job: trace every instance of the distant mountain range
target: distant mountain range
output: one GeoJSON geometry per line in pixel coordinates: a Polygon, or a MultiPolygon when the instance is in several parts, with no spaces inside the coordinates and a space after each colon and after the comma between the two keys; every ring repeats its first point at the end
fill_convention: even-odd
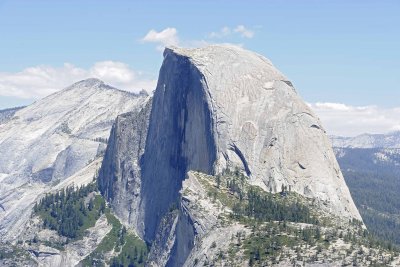
{"type": "Polygon", "coordinates": [[[349,137],[333,136],[330,137],[332,142],[333,147],[352,148],[400,148],[400,131],[384,134],[364,134],[353,137],[349,137]]]}
{"type": "Polygon", "coordinates": [[[334,151],[350,191],[358,209],[359,210],[368,229],[384,240],[389,240],[399,245],[400,241],[400,197],[399,193],[400,189],[400,132],[393,132],[386,134],[365,134],[354,137],[331,137],[332,142],[334,147],[334,151]]]}

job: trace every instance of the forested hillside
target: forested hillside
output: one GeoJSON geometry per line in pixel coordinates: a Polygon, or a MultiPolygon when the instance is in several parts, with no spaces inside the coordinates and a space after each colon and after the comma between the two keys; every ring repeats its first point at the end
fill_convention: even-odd
{"type": "Polygon", "coordinates": [[[400,243],[400,196],[399,192],[400,186],[400,154],[397,149],[379,149],[375,148],[371,149],[351,148],[337,148],[336,151],[339,163],[353,198],[362,216],[365,223],[370,231],[383,240],[389,240],[399,245],[400,243]]]}

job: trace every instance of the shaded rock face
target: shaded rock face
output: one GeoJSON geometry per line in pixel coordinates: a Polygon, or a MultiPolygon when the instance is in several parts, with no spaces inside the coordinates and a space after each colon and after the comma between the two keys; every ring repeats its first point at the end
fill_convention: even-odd
{"type": "Polygon", "coordinates": [[[145,152],[142,161],[142,201],[141,205],[144,227],[144,236],[147,241],[153,240],[159,222],[170,206],[178,201],[178,193],[188,170],[193,169],[208,173],[213,173],[213,165],[216,159],[216,150],[213,131],[213,119],[209,104],[205,82],[202,75],[186,57],[178,57],[171,53],[166,53],[164,62],[161,68],[158,84],[153,99],[153,103],[145,152]]]}
{"type": "Polygon", "coordinates": [[[156,235],[151,247],[146,264],[148,266],[166,266],[169,261],[170,261],[172,252],[175,246],[176,236],[176,230],[179,217],[179,210],[173,210],[175,211],[168,212],[162,219],[159,224],[156,235]]]}
{"type": "Polygon", "coordinates": [[[170,267],[177,266],[183,266],[188,256],[192,250],[195,243],[195,238],[197,234],[195,231],[196,230],[194,226],[195,224],[188,208],[183,205],[180,207],[178,221],[176,226],[175,235],[176,239],[173,247],[170,253],[170,257],[166,265],[166,266],[170,267]]]}
{"type": "Polygon", "coordinates": [[[140,177],[141,171],[140,160],[144,152],[152,101],[150,99],[143,108],[139,108],[131,112],[118,116],[111,130],[109,141],[104,157],[103,163],[99,172],[99,179],[98,177],[99,188],[101,192],[111,204],[114,212],[124,223],[132,225],[139,229],[136,213],[137,215],[139,212],[141,181],[140,177]]]}
{"type": "MultiPolygon", "coordinates": [[[[164,53],[164,61],[161,68],[157,88],[154,94],[143,153],[138,140],[143,140],[144,129],[129,129],[116,125],[109,146],[114,147],[116,143],[129,144],[130,140],[117,139],[133,139],[135,143],[117,152],[110,148],[103,165],[113,162],[114,166],[102,174],[103,194],[113,200],[112,205],[118,214],[135,227],[141,237],[147,241],[161,244],[163,240],[169,244],[167,251],[159,247],[151,253],[155,265],[181,266],[189,255],[199,234],[198,226],[206,227],[207,223],[199,224],[195,222],[199,218],[190,214],[179,194],[188,171],[194,170],[209,174],[221,173],[226,168],[238,168],[249,177],[250,183],[272,192],[280,191],[283,186],[320,202],[326,211],[345,218],[361,219],[340,171],[329,141],[319,120],[297,94],[291,82],[273,66],[269,60],[252,52],[231,46],[211,46],[206,48],[194,49],[167,48],[164,53]],[[135,167],[130,190],[121,171],[128,157],[135,167]],[[180,208],[178,214],[162,227],[163,218],[175,203],[180,208]],[[126,198],[136,204],[127,206],[126,198]],[[126,210],[138,211],[134,213],[126,210]]],[[[146,124],[138,125],[132,123],[132,127],[146,127],[146,124]]]]}

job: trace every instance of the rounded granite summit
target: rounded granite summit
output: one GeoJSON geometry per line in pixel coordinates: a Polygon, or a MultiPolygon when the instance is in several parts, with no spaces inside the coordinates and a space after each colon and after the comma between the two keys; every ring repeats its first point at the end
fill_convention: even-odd
{"type": "MultiPolygon", "coordinates": [[[[258,54],[233,45],[212,45],[201,48],[190,49],[171,47],[165,49],[164,60],[153,102],[158,103],[157,98],[162,97],[163,110],[175,109],[177,105],[177,95],[182,96],[181,108],[190,110],[197,106],[196,102],[204,101],[204,114],[210,118],[203,121],[203,125],[191,126],[198,116],[199,112],[188,112],[184,117],[185,131],[184,135],[188,136],[190,129],[210,128],[208,134],[214,144],[215,162],[210,163],[215,174],[227,168],[241,168],[249,177],[251,182],[273,192],[278,192],[283,185],[303,195],[314,198],[324,203],[329,211],[337,215],[361,219],[352,199],[335,157],[329,140],[318,118],[297,93],[292,84],[268,59],[258,54]],[[175,99],[167,100],[170,96],[175,99]]],[[[201,156],[196,156],[195,152],[182,152],[187,157],[185,162],[200,162],[201,156]]],[[[195,142],[202,139],[198,136],[195,142]]],[[[200,166],[191,166],[195,169],[200,166]]]]}

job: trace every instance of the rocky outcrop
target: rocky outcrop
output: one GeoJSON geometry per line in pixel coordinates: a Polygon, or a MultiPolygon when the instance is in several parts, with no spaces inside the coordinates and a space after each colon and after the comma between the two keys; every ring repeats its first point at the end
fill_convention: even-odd
{"type": "MultiPolygon", "coordinates": [[[[200,91],[205,93],[200,99],[205,99],[211,113],[211,135],[215,145],[216,156],[212,171],[219,172],[226,168],[240,167],[250,178],[251,182],[273,192],[280,191],[283,185],[303,195],[320,200],[333,214],[361,219],[348,190],[327,137],[319,120],[298,95],[289,80],[275,68],[269,60],[252,52],[230,46],[212,46],[199,49],[188,49],[172,48],[165,51],[164,66],[170,62],[190,61],[190,73],[200,73],[199,78],[203,86],[200,91]]],[[[174,90],[159,84],[157,90],[172,94],[174,90]]],[[[191,87],[190,91],[198,91],[195,87],[191,87]]]]}
{"type": "Polygon", "coordinates": [[[46,229],[42,229],[42,221],[37,217],[33,217],[29,222],[23,233],[21,240],[31,240],[35,237],[37,239],[37,243],[30,242],[19,246],[30,253],[32,259],[40,266],[49,266],[51,267],[56,266],[69,267],[78,266],[78,263],[88,255],[99,245],[102,240],[110,231],[112,227],[108,224],[106,216],[102,215],[96,222],[95,226],[88,229],[82,239],[65,244],[66,238],[58,235],[56,231],[46,229]],[[64,243],[63,249],[59,249],[60,246],[53,247],[43,244],[54,244],[56,243],[64,243]]]}
{"type": "Polygon", "coordinates": [[[170,262],[176,242],[176,231],[180,213],[179,210],[172,210],[166,214],[162,219],[157,230],[157,233],[153,242],[147,261],[147,265],[152,267],[165,266],[170,262]]]}
{"type": "MultiPolygon", "coordinates": [[[[179,194],[179,199],[177,209],[167,213],[161,221],[156,237],[151,249],[149,257],[149,266],[183,266],[187,260],[188,256],[198,250],[200,242],[209,231],[219,224],[218,217],[223,211],[219,209],[209,200],[206,191],[196,178],[195,173],[189,172],[187,177],[184,181],[179,194]]],[[[193,265],[194,258],[188,261],[192,263],[187,266],[193,265]]],[[[206,242],[205,247],[212,245],[206,242]]]]}
{"type": "Polygon", "coordinates": [[[128,113],[118,116],[112,128],[107,148],[104,156],[103,163],[99,172],[98,182],[100,191],[110,203],[113,210],[123,223],[133,226],[137,229],[141,228],[138,222],[139,206],[141,198],[141,166],[140,161],[144,151],[146,142],[149,118],[151,110],[151,98],[142,109],[141,107],[128,113]]]}
{"type": "Polygon", "coordinates": [[[269,60],[255,53],[234,46],[216,45],[198,49],[167,48],[164,53],[164,59],[147,124],[138,122],[147,122],[148,111],[142,111],[119,119],[114,126],[100,176],[103,195],[112,201],[112,206],[123,221],[135,227],[139,235],[150,243],[163,241],[174,245],[163,252],[152,249],[153,253],[162,255],[163,263],[153,261],[156,265],[181,266],[190,253],[197,237],[204,231],[199,226],[205,227],[212,222],[198,223],[186,208],[185,199],[179,200],[182,183],[188,171],[194,170],[209,174],[218,174],[224,170],[237,168],[248,176],[250,183],[272,192],[278,192],[284,187],[317,201],[324,210],[338,217],[361,219],[351,197],[333,153],[329,140],[319,120],[297,94],[291,82],[273,66],[269,60]],[[160,224],[173,206],[180,206],[178,216],[169,219],[167,224],[160,224]]]}
{"type": "Polygon", "coordinates": [[[147,241],[153,241],[158,224],[171,205],[177,202],[178,194],[187,171],[193,169],[209,173],[213,173],[217,149],[215,145],[214,126],[213,117],[206,85],[199,70],[195,68],[189,59],[185,57],[180,57],[166,50],[164,63],[161,68],[157,88],[154,94],[146,146],[142,161],[142,181],[141,220],[144,226],[143,235],[147,241]]]}

